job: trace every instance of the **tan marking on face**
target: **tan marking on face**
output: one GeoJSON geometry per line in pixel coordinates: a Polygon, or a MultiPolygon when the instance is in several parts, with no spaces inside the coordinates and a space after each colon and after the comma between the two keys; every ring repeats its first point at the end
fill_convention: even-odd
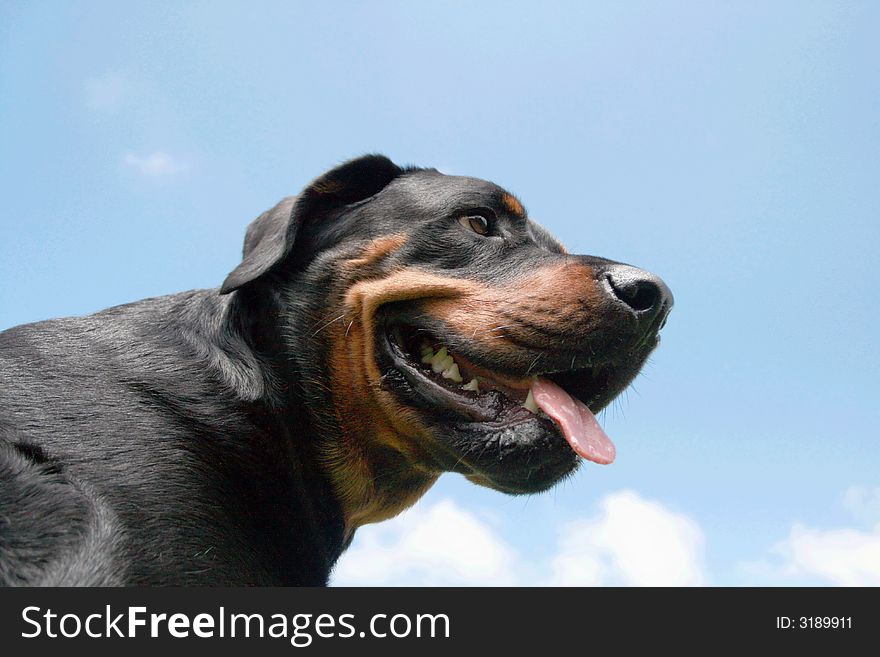
{"type": "MultiPolygon", "coordinates": [[[[341,430],[340,439],[323,447],[321,457],[342,506],[347,533],[360,526],[392,517],[414,503],[434,483],[441,472],[424,446],[433,440],[415,410],[401,406],[393,395],[382,387],[381,373],[375,360],[375,332],[376,313],[383,304],[427,297],[452,298],[465,294],[476,285],[472,282],[436,276],[410,269],[396,271],[382,278],[364,280],[353,283],[344,294],[345,320],[331,327],[329,366],[334,403],[335,420],[341,430]],[[399,472],[377,471],[374,455],[378,449],[390,450],[399,455],[401,467],[399,472]]],[[[375,247],[372,256],[382,257],[390,252],[391,242],[375,247]]],[[[404,243],[399,238],[393,243],[404,243]]]]}
{"type": "MultiPolygon", "coordinates": [[[[412,505],[434,482],[442,471],[430,453],[436,441],[424,425],[417,410],[402,406],[393,394],[382,386],[382,375],[375,358],[376,318],[382,305],[406,300],[418,304],[422,310],[441,319],[451,330],[481,344],[488,353],[517,349],[498,328],[502,311],[538,323],[548,323],[548,317],[571,318],[581,312],[580,322],[588,322],[589,308],[599,302],[600,294],[589,266],[567,259],[500,286],[431,274],[412,268],[393,271],[383,277],[356,281],[341,290],[345,319],[330,326],[329,376],[334,403],[334,419],[341,432],[338,440],[323,447],[321,456],[343,509],[347,533],[362,525],[386,519],[412,505]],[[386,462],[374,458],[380,449],[399,456],[399,467],[389,469],[386,462]]],[[[402,245],[400,236],[379,244],[344,266],[345,271],[355,271],[350,265],[358,261],[375,262],[402,245]]]]}
{"type": "Polygon", "coordinates": [[[501,195],[501,204],[510,212],[521,217],[525,217],[525,210],[519,199],[506,192],[501,195]]]}
{"type": "MultiPolygon", "coordinates": [[[[440,474],[426,471],[418,464],[427,457],[420,454],[410,454],[402,458],[407,464],[405,471],[399,472],[378,470],[372,456],[376,448],[384,446],[404,447],[401,437],[387,419],[388,413],[403,412],[400,408],[390,409],[383,408],[384,399],[378,403],[371,393],[373,386],[361,365],[365,333],[357,322],[350,327],[345,341],[333,340],[329,365],[333,383],[335,419],[342,432],[341,439],[322,449],[322,459],[342,507],[346,532],[350,533],[362,525],[381,521],[396,515],[418,501],[440,474]]],[[[401,418],[404,429],[411,435],[416,435],[417,429],[407,426],[407,418],[401,418]]]]}
{"type": "Polygon", "coordinates": [[[429,299],[420,304],[424,311],[440,318],[452,330],[479,345],[488,352],[521,349],[506,339],[510,335],[522,336],[528,330],[517,326],[517,318],[564,334],[568,325],[573,330],[583,330],[599,320],[597,311],[603,303],[603,297],[594,278],[593,270],[584,264],[566,259],[558,264],[543,267],[530,274],[502,286],[483,286],[475,293],[453,300],[438,298],[429,299]]]}
{"type": "Polygon", "coordinates": [[[601,292],[595,279],[595,272],[591,267],[575,259],[566,258],[555,264],[538,268],[525,277],[519,279],[506,288],[507,292],[515,297],[520,296],[543,299],[549,308],[557,308],[570,312],[585,306],[594,306],[601,300],[601,292]]]}
{"type": "MultiPolygon", "coordinates": [[[[458,299],[471,297],[486,287],[473,281],[443,277],[430,274],[413,269],[405,269],[394,273],[383,279],[363,281],[353,286],[346,296],[346,306],[354,311],[359,318],[361,326],[373,329],[376,312],[383,305],[394,302],[423,299],[458,299]]],[[[365,337],[364,367],[373,381],[379,381],[380,374],[373,357],[374,349],[374,331],[370,330],[365,337]]]]}
{"type": "Polygon", "coordinates": [[[346,261],[347,266],[353,268],[364,268],[377,263],[401,248],[407,242],[407,235],[403,234],[397,234],[374,240],[356,257],[346,261]]]}

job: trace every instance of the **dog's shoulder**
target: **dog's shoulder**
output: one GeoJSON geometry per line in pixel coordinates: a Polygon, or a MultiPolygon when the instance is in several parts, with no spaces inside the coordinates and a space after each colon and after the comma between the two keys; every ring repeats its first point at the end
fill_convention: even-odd
{"type": "Polygon", "coordinates": [[[0,535],[0,583],[83,584],[147,583],[325,584],[329,561],[339,552],[324,534],[336,532],[336,512],[331,499],[316,505],[300,493],[319,488],[303,455],[293,453],[294,438],[279,430],[278,410],[271,405],[269,368],[235,324],[243,319],[233,297],[219,295],[217,290],[201,290],[135,302],[82,317],[52,320],[16,327],[0,334],[0,519],[0,535]],[[113,564],[119,553],[128,571],[113,564]],[[292,555],[306,555],[296,564],[292,555]]]}

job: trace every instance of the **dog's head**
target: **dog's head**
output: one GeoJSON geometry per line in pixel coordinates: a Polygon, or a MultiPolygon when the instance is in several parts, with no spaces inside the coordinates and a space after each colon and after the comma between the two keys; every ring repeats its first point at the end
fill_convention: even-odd
{"type": "Polygon", "coordinates": [[[300,395],[322,440],[324,462],[356,525],[390,516],[413,501],[443,471],[461,472],[473,481],[510,493],[532,493],[549,487],[576,469],[581,457],[603,464],[614,459],[614,447],[593,417],[630,383],[654,347],[673,300],[662,280],[637,268],[600,258],[570,254],[541,226],[529,219],[521,203],[507,191],[483,180],[445,175],[430,169],[401,169],[386,158],[368,155],[334,169],[256,220],[248,230],[242,262],[229,276],[220,291],[277,297],[278,318],[300,395]]]}

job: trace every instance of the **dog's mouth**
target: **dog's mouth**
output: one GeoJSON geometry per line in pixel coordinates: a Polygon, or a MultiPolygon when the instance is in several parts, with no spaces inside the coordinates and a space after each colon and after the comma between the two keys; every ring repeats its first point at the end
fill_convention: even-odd
{"type": "Polygon", "coordinates": [[[578,393],[594,403],[607,388],[614,374],[612,366],[582,368],[565,372],[512,376],[480,366],[459,353],[452,352],[431,334],[411,328],[397,326],[391,331],[390,342],[399,365],[403,365],[406,373],[435,389],[438,404],[457,413],[472,421],[497,424],[502,422],[508,425],[530,420],[534,416],[554,420],[576,453],[592,461],[603,464],[613,462],[616,449],[596,422],[592,411],[584,401],[566,392],[554,378],[571,383],[578,381],[578,393]]]}
{"type": "Polygon", "coordinates": [[[379,358],[387,383],[408,405],[418,407],[440,446],[435,456],[445,469],[461,472],[477,482],[512,493],[535,492],[547,488],[576,468],[581,458],[604,465],[613,462],[617,450],[594,417],[608,403],[631,381],[653,344],[641,354],[630,354],[627,363],[606,362],[587,364],[572,357],[575,368],[534,370],[527,368],[519,371],[509,363],[493,367],[491,354],[483,353],[453,337],[445,340],[436,332],[406,321],[393,321],[386,317],[379,338],[379,358]]]}

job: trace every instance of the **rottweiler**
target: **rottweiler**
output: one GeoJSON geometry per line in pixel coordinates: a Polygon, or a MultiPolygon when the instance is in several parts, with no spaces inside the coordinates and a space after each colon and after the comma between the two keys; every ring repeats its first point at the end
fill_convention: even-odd
{"type": "Polygon", "coordinates": [[[605,464],[615,459],[615,447],[593,417],[630,383],[654,347],[674,300],[663,281],[646,271],[601,258],[569,254],[550,233],[530,219],[517,197],[488,181],[397,165],[381,155],[367,155],[333,169],[253,221],[247,229],[241,261],[218,289],[192,291],[120,305],[89,316],[36,322],[0,332],[0,583],[11,585],[323,585],[359,526],[388,519],[413,504],[445,472],[458,472],[478,484],[514,495],[541,492],[573,473],[582,459],[605,464]]]}

